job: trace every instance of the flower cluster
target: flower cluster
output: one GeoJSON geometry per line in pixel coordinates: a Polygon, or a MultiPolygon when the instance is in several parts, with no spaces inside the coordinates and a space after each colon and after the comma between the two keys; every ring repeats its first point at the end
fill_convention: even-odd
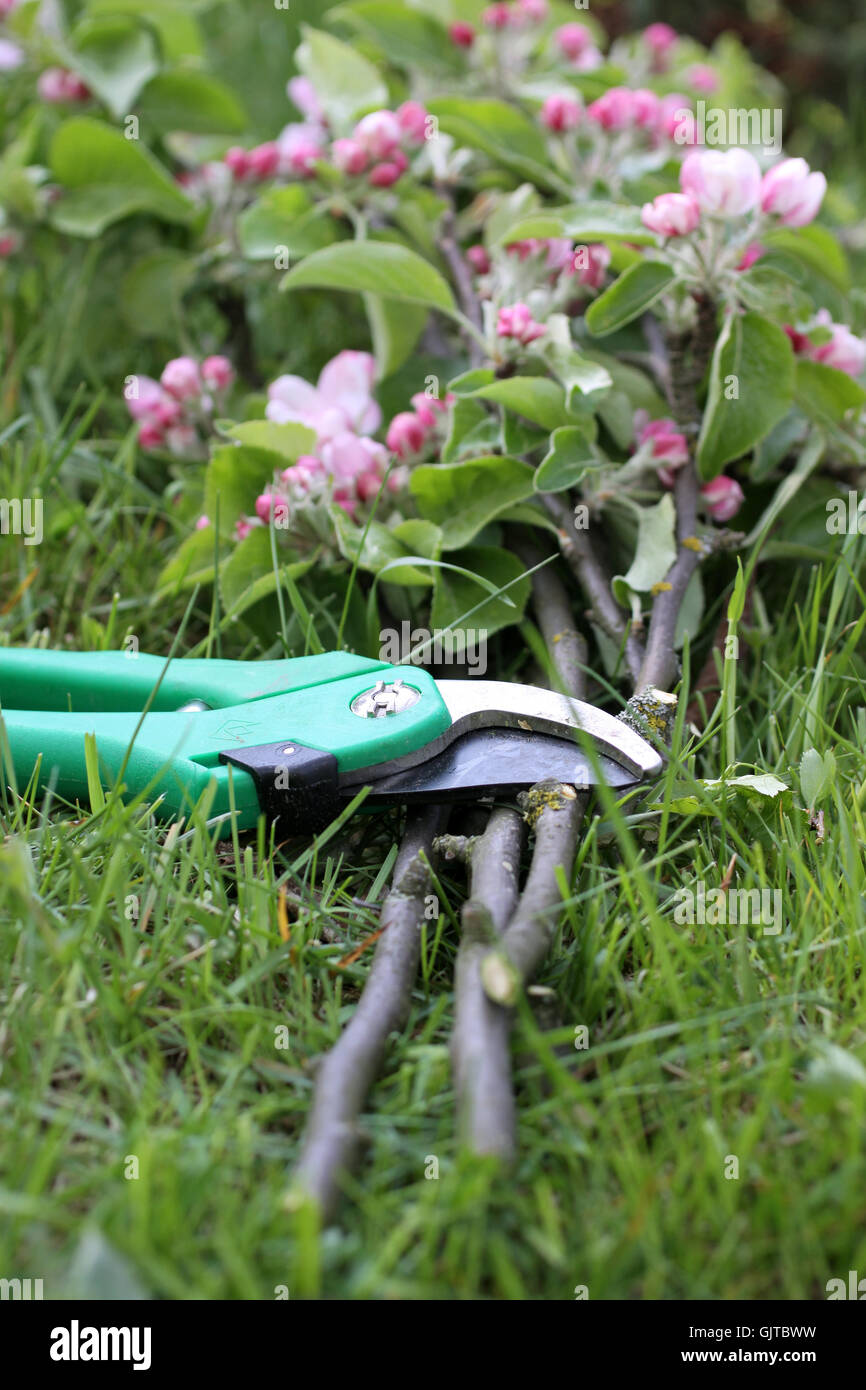
{"type": "Polygon", "coordinates": [[[401,460],[414,460],[432,444],[438,443],[446,418],[448,409],[455,399],[452,393],[448,393],[444,400],[427,392],[418,392],[410,398],[414,411],[398,413],[390,423],[386,436],[386,442],[389,449],[401,460]]]}
{"type": "MultiPolygon", "coordinates": [[[[677,471],[687,464],[690,456],[687,440],[674,421],[668,418],[649,420],[645,412],[637,411],[635,417],[637,451],[633,458],[655,469],[660,481],[665,488],[672,489],[675,484],[677,471]]],[[[740,510],[744,497],[741,486],[735,479],[722,474],[702,486],[700,494],[705,510],[712,520],[723,523],[729,520],[740,510]]]]}
{"type": "MultiPolygon", "coordinates": [[[[687,97],[678,93],[659,95],[649,88],[632,88],[620,85],[608,89],[584,109],[575,94],[570,92],[555,93],[546,98],[541,107],[540,118],[543,125],[554,133],[569,133],[585,123],[588,133],[593,130],[611,133],[628,132],[646,137],[654,145],[666,140],[673,140],[682,129],[694,120],[687,97]]],[[[686,143],[694,143],[694,130],[686,129],[686,143]]]]}
{"type": "Polygon", "coordinates": [[[181,458],[198,457],[211,428],[215,408],[234,382],[234,370],[226,357],[212,356],[199,362],[188,355],[171,360],[165,367],[159,381],[143,376],[130,377],[125,390],[125,399],[130,414],[139,426],[139,443],[147,450],[165,449],[181,458]]]}
{"type": "Polygon", "coordinates": [[[815,219],[827,188],[823,173],[811,171],[803,158],[787,158],[774,165],[762,176],[757,160],[746,150],[735,148],[725,151],[699,149],[686,156],[680,171],[681,192],[660,195],[642,208],[642,221],[648,229],[666,238],[688,235],[697,229],[702,217],[731,218],[754,214],[777,218],[784,227],[801,227],[815,219]]]}
{"type": "Polygon", "coordinates": [[[86,83],[73,72],[61,67],[49,67],[40,74],[37,84],[38,95],[46,104],[57,105],[85,102],[91,99],[92,93],[86,83]]]}
{"type": "Polygon", "coordinates": [[[853,377],[859,377],[866,368],[866,341],[852,333],[846,325],[835,323],[826,309],[820,309],[809,323],[798,329],[790,325],[785,325],[785,330],[797,355],[835,369],[853,377]]]}

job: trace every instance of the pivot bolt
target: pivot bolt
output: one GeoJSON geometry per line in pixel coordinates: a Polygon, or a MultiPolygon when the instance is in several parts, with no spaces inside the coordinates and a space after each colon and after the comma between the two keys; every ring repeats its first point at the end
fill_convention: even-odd
{"type": "Polygon", "coordinates": [[[401,713],[413,707],[421,698],[420,692],[413,688],[404,684],[401,679],[389,684],[382,680],[378,681],[374,687],[357,696],[351,704],[350,708],[355,715],[364,718],[382,718],[401,713]]]}

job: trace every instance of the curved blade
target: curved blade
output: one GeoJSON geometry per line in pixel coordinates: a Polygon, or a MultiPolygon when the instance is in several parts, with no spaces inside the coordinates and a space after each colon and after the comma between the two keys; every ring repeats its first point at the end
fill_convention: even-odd
{"type": "MultiPolygon", "coordinates": [[[[592,786],[598,779],[594,769],[579,747],[571,741],[516,729],[483,729],[464,735],[436,756],[413,768],[395,773],[373,782],[365,804],[408,802],[473,800],[493,796],[512,795],[543,780],[556,780],[580,787],[592,786]]],[[[602,755],[599,760],[601,771],[608,785],[618,789],[633,786],[640,780],[626,769],[602,755]]],[[[349,796],[358,789],[356,784],[342,789],[344,795],[349,796]]]]}

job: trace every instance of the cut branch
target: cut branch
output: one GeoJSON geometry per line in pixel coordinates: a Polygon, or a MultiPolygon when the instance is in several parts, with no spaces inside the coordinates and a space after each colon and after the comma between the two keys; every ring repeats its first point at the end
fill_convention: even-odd
{"type": "Polygon", "coordinates": [[[482,961],[509,921],[517,905],[519,869],[525,829],[520,814],[505,807],[493,811],[485,833],[474,843],[470,864],[470,894],[462,912],[462,937],[455,969],[455,1018],[451,1049],[457,1099],[458,1123],[461,1140],[474,1152],[509,1158],[514,1152],[515,1127],[509,1043],[510,1013],[488,998],[481,980],[482,961]]]}
{"type": "Polygon", "coordinates": [[[676,627],[685,592],[699,564],[703,548],[696,535],[699,487],[694,464],[688,463],[677,474],[675,489],[678,553],[675,561],[665,578],[666,588],[655,596],[651,615],[645,656],[637,682],[638,691],[650,686],[668,689],[675,680],[678,667],[675,646],[676,627]]]}
{"type": "Polygon", "coordinates": [[[562,692],[574,698],[584,699],[586,691],[585,671],[588,659],[586,642],[574,625],[569,597],[564,586],[550,564],[538,569],[544,557],[531,541],[515,538],[512,546],[527,569],[536,569],[531,578],[534,610],[562,692]]]}
{"type": "Polygon", "coordinates": [[[332,1212],[340,1195],[341,1180],[354,1163],[363,1137],[357,1121],[370,1087],[382,1063],[389,1035],[405,1026],[410,1006],[412,985],[418,969],[425,897],[431,880],[426,860],[432,855],[434,838],[443,827],[448,813],[442,807],[429,807],[411,813],[395,866],[392,887],[385,900],[380,917],[382,932],[363,993],[351,1020],[320,1067],[300,1157],[293,1176],[295,1193],[315,1200],[326,1219],[332,1212]]]}

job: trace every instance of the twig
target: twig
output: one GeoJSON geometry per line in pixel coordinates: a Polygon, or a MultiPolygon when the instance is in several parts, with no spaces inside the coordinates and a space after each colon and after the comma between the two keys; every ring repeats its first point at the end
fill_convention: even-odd
{"type": "Polygon", "coordinates": [[[601,563],[596,556],[587,533],[574,528],[567,504],[557,494],[542,494],[542,501],[557,526],[559,542],[563,556],[574,573],[591,605],[591,617],[604,632],[623,649],[627,668],[632,679],[636,679],[643,663],[643,646],[633,631],[627,616],[614,599],[609,579],[601,563]]]}
{"type": "Polygon", "coordinates": [[[544,558],[532,542],[514,537],[513,548],[528,569],[535,569],[532,579],[533,607],[563,693],[578,699],[585,698],[586,683],[585,674],[588,658],[586,642],[574,625],[568,593],[551,565],[540,569],[536,568],[544,558]]]}
{"type": "MultiPolygon", "coordinates": [[[[439,249],[451,273],[463,313],[479,334],[483,334],[483,319],[480,303],[474,287],[471,270],[462,253],[456,233],[456,216],[453,195],[443,184],[437,184],[437,192],[446,204],[441,221],[441,230],[438,242],[439,249]]],[[[474,337],[467,334],[467,345],[471,367],[478,367],[484,360],[484,352],[481,342],[474,337]]]]}
{"type": "Polygon", "coordinates": [[[412,985],[418,968],[425,896],[431,880],[425,858],[431,856],[434,837],[443,828],[447,812],[440,807],[427,807],[411,813],[397,859],[391,889],[384,902],[380,918],[382,930],[365,988],[351,1020],[321,1065],[298,1165],[294,1169],[292,1201],[299,1195],[315,1200],[326,1219],[337,1204],[342,1176],[351,1168],[362,1139],[357,1121],[369,1089],[381,1065],[389,1035],[403,1027],[408,1016],[412,985]]]}
{"type": "Polygon", "coordinates": [[[563,784],[544,782],[536,785],[525,797],[527,819],[535,826],[536,842],[528,879],[516,911],[503,934],[500,947],[487,952],[480,968],[487,997],[509,1007],[515,1003],[521,989],[533,976],[547,954],[555,928],[555,912],[562,902],[557,874],[560,869],[568,881],[572,871],[579,832],[588,797],[563,784]]]}
{"type": "Polygon", "coordinates": [[[470,864],[470,896],[462,911],[462,937],[455,968],[455,1017],[451,1049],[457,1099],[459,1133],[463,1142],[475,1153],[509,1157],[513,1154],[515,1125],[509,1048],[510,1014],[488,998],[481,981],[481,965],[487,953],[503,931],[517,905],[519,868],[524,835],[522,816],[509,808],[500,808],[493,811],[485,833],[474,843],[470,864]]]}
{"type": "Polygon", "coordinates": [[[699,487],[694,465],[688,462],[677,474],[675,488],[678,552],[675,562],[665,577],[665,588],[655,596],[650,620],[645,657],[636,683],[638,691],[650,685],[666,689],[675,681],[678,665],[675,648],[675,633],[680,610],[687,587],[700,561],[703,548],[696,536],[699,487]]]}

